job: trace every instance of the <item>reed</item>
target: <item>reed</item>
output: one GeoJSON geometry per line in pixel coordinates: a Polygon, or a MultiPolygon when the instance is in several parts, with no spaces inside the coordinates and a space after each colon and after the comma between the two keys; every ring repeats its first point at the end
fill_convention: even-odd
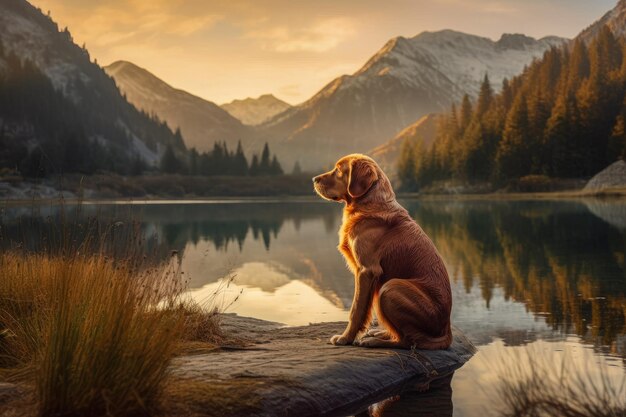
{"type": "Polygon", "coordinates": [[[606,362],[596,363],[592,360],[584,363],[573,361],[568,354],[559,359],[545,357],[535,352],[525,351],[514,354],[496,366],[500,381],[497,393],[504,406],[501,415],[509,417],[536,417],[551,416],[574,417],[626,417],[626,376],[622,374],[618,377],[611,373],[606,362]]]}
{"type": "MultiPolygon", "coordinates": [[[[147,262],[134,245],[142,239],[127,240],[134,244],[121,256],[112,256],[105,241],[110,243],[110,233],[106,232],[98,236],[109,236],[95,241],[91,232],[82,234],[78,244],[72,233],[62,239],[72,244],[61,245],[59,250],[28,251],[16,249],[5,250],[0,255],[0,378],[17,383],[34,394],[36,413],[43,416],[129,416],[154,414],[159,407],[160,396],[168,382],[171,360],[183,351],[186,343],[209,345],[220,340],[218,314],[213,306],[208,310],[184,297],[185,284],[175,256],[163,263],[147,262]]],[[[116,245],[116,255],[124,252],[116,245]]]]}

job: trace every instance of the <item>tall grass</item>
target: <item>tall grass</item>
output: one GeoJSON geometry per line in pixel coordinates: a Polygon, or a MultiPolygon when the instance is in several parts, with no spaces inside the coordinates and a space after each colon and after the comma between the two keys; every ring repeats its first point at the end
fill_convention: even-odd
{"type": "Polygon", "coordinates": [[[501,415],[509,417],[541,417],[545,416],[574,417],[626,417],[626,373],[616,378],[615,373],[611,374],[605,361],[596,364],[594,360],[583,363],[574,360],[567,354],[557,361],[532,351],[525,351],[514,354],[495,366],[500,382],[497,393],[504,406],[501,415]]]}
{"type": "Polygon", "coordinates": [[[125,256],[112,256],[104,244],[95,244],[88,233],[82,235],[80,243],[74,242],[54,251],[27,252],[20,250],[8,250],[0,255],[0,376],[28,387],[35,393],[37,414],[61,416],[98,415],[122,416],[152,414],[157,407],[167,379],[171,361],[185,342],[197,340],[204,342],[220,335],[214,311],[209,313],[183,297],[185,286],[176,261],[148,265],[135,247],[129,247],[125,256]]]}

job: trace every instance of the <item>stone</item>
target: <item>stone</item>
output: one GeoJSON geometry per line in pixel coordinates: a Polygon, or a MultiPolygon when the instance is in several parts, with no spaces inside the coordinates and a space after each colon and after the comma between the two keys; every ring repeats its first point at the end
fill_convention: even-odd
{"type": "Polygon", "coordinates": [[[590,179],[583,190],[587,191],[618,187],[626,187],[626,161],[620,160],[613,163],[590,179]]]}
{"type": "MultiPolygon", "coordinates": [[[[217,351],[177,358],[171,376],[181,381],[206,381],[215,386],[230,386],[234,392],[245,392],[247,409],[238,411],[228,406],[224,412],[234,415],[254,414],[260,416],[282,415],[287,416],[349,415],[362,411],[370,404],[386,399],[408,389],[426,390],[433,381],[446,379],[472,357],[476,349],[460,330],[453,328],[453,344],[446,350],[426,350],[376,349],[351,346],[333,346],[328,342],[331,336],[342,332],[347,323],[339,322],[314,324],[298,327],[285,327],[279,324],[233,315],[224,315],[222,329],[240,339],[254,341],[242,347],[228,346],[217,351]],[[237,380],[246,386],[244,390],[238,389],[237,380]]],[[[207,415],[219,410],[206,410],[207,415]]]]}

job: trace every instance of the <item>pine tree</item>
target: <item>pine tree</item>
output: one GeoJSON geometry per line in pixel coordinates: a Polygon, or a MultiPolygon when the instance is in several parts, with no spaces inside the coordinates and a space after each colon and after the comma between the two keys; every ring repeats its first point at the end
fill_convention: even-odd
{"type": "Polygon", "coordinates": [[[526,95],[522,93],[517,97],[509,114],[504,128],[502,140],[499,145],[496,156],[496,174],[499,179],[505,179],[517,178],[529,174],[531,163],[530,159],[529,132],[530,128],[526,95]]]}
{"type": "Polygon", "coordinates": [[[180,172],[181,168],[181,164],[180,162],[174,153],[172,146],[168,144],[163,155],[161,159],[160,168],[163,172],[172,174],[180,172]]]}
{"type": "Polygon", "coordinates": [[[409,138],[405,138],[403,142],[397,166],[397,171],[401,184],[401,189],[403,190],[412,191],[416,189],[417,185],[416,178],[417,174],[415,148],[409,138]]]}
{"type": "Polygon", "coordinates": [[[460,124],[461,134],[468,127],[470,122],[472,118],[472,104],[468,94],[465,94],[463,97],[460,110],[460,124]]]}
{"type": "Polygon", "coordinates": [[[189,154],[189,173],[192,175],[199,175],[199,169],[200,171],[199,162],[199,154],[195,147],[190,149],[189,154]]]}
{"type": "Polygon", "coordinates": [[[233,165],[234,167],[234,175],[248,175],[248,163],[241,144],[241,141],[239,141],[237,147],[234,157],[233,165]]]}
{"type": "Polygon", "coordinates": [[[299,161],[296,161],[292,170],[292,175],[296,176],[302,174],[302,170],[299,161]]]}
{"type": "Polygon", "coordinates": [[[489,109],[492,104],[493,98],[493,91],[487,74],[485,74],[480,90],[476,107],[476,111],[473,117],[481,118],[489,109]]]}
{"type": "Polygon", "coordinates": [[[252,159],[249,170],[249,174],[252,176],[257,176],[261,174],[259,164],[259,159],[258,157],[255,153],[252,158],[252,159]]]}
{"type": "Polygon", "coordinates": [[[276,155],[274,155],[271,162],[269,171],[271,175],[282,175],[283,171],[281,166],[277,159],[276,155]]]}
{"type": "Polygon", "coordinates": [[[259,166],[259,173],[262,174],[269,174],[271,170],[270,169],[270,152],[269,147],[267,141],[264,145],[261,156],[261,160],[259,166]]]}

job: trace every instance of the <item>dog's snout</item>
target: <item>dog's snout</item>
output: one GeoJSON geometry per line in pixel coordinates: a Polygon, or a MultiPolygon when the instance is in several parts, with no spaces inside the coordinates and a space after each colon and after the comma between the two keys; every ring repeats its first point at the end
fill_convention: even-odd
{"type": "Polygon", "coordinates": [[[321,176],[317,176],[312,178],[313,183],[319,183],[321,180],[321,176]]]}

